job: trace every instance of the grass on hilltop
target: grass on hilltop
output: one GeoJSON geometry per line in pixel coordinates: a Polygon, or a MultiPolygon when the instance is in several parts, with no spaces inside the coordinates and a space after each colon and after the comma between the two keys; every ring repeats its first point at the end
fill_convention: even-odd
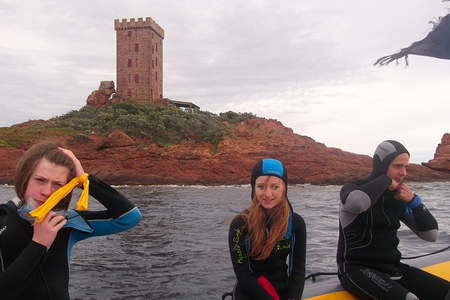
{"type": "Polygon", "coordinates": [[[161,145],[169,145],[189,141],[210,143],[216,146],[229,132],[229,124],[237,123],[247,119],[256,118],[252,113],[237,113],[230,111],[217,115],[209,112],[201,111],[187,112],[171,106],[157,106],[149,104],[141,104],[124,102],[101,108],[94,108],[86,106],[79,110],[75,110],[61,116],[55,117],[47,121],[32,121],[26,126],[17,125],[0,129],[0,146],[6,146],[19,147],[23,144],[32,142],[38,138],[63,136],[61,135],[71,136],[70,142],[75,144],[88,142],[91,134],[106,135],[116,128],[135,138],[148,138],[161,145]]]}

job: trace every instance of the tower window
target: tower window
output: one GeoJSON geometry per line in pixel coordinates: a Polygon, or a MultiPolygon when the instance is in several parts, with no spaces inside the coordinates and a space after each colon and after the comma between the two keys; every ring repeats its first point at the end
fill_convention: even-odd
{"type": "Polygon", "coordinates": [[[157,81],[158,80],[158,76],[156,75],[158,75],[156,71],[155,73],[155,80],[157,81]]]}
{"type": "Polygon", "coordinates": [[[139,50],[139,44],[136,43],[135,46],[135,52],[138,52],[139,50]]]}
{"type": "Polygon", "coordinates": [[[130,88],[128,88],[127,91],[127,96],[130,97],[131,97],[132,93],[130,88]]]}
{"type": "Polygon", "coordinates": [[[139,74],[136,74],[134,77],[135,83],[139,83],[139,74]]]}
{"type": "Polygon", "coordinates": [[[128,67],[131,67],[132,65],[132,60],[130,59],[128,59],[128,67]]]}
{"type": "Polygon", "coordinates": [[[128,31],[128,37],[131,37],[132,35],[132,31],[128,31]]]}

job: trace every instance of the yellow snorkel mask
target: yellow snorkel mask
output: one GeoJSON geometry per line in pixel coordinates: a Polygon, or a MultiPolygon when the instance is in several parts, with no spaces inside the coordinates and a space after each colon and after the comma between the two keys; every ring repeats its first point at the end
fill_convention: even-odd
{"type": "Polygon", "coordinates": [[[74,178],[69,182],[54,192],[42,205],[35,209],[29,212],[29,215],[35,218],[38,223],[42,222],[46,215],[66,196],[77,186],[83,185],[83,190],[77,203],[76,210],[88,210],[89,185],[88,173],[83,174],[74,178]]]}

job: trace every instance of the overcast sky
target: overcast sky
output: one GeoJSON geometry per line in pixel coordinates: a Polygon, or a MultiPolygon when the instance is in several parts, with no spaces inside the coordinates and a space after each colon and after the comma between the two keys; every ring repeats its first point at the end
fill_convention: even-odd
{"type": "Polygon", "coordinates": [[[261,117],[277,119],[300,135],[306,135],[329,146],[352,152],[371,155],[378,143],[386,139],[398,139],[410,150],[413,162],[423,162],[433,158],[435,149],[443,134],[450,131],[450,60],[413,56],[409,57],[410,67],[404,67],[404,62],[383,67],[374,67],[373,63],[379,57],[393,53],[425,37],[432,27],[430,21],[447,14],[450,4],[436,0],[361,0],[327,1],[308,0],[296,1],[221,1],[207,0],[195,1],[171,0],[115,1],[59,1],[42,0],[38,1],[0,0],[0,87],[2,110],[1,127],[34,119],[47,119],[84,106],[88,95],[97,88],[102,80],[116,80],[114,19],[151,17],[165,30],[164,49],[164,97],[194,102],[204,110],[216,113],[228,111],[251,112],[261,117]]]}

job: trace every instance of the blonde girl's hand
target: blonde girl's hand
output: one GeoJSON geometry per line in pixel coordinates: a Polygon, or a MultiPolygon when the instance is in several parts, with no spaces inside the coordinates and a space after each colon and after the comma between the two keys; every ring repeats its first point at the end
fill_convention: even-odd
{"type": "Polygon", "coordinates": [[[67,219],[65,217],[57,215],[54,211],[50,211],[46,216],[43,221],[39,223],[35,222],[33,225],[33,235],[32,239],[33,241],[42,245],[49,249],[53,243],[56,237],[59,230],[67,223],[67,219]]]}
{"type": "Polygon", "coordinates": [[[66,149],[61,147],[58,147],[60,151],[61,151],[69,157],[71,158],[75,166],[76,175],[77,177],[85,173],[80,161],[78,159],[71,150],[66,149]]]}

